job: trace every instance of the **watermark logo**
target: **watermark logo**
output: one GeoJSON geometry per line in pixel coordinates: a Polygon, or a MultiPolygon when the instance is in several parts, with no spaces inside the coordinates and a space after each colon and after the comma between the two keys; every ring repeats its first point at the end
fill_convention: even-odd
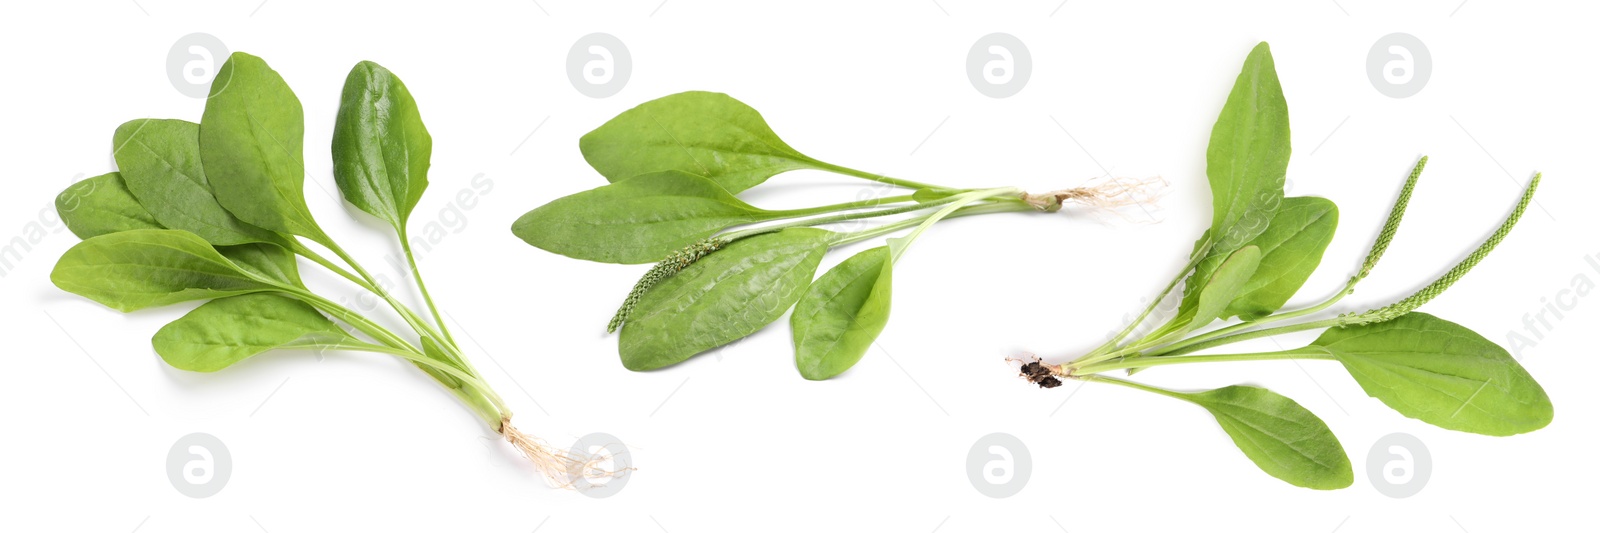
{"type": "Polygon", "coordinates": [[[570,453],[575,457],[594,457],[596,460],[587,465],[595,470],[588,472],[570,472],[569,479],[573,488],[584,495],[593,498],[604,498],[612,496],[621,491],[630,479],[629,473],[632,469],[631,454],[618,438],[605,433],[592,433],[581,438],[572,446],[570,453]]]}
{"type": "Polygon", "coordinates": [[[1404,433],[1393,433],[1378,439],[1371,448],[1367,457],[1367,469],[1368,479],[1379,492],[1392,498],[1405,498],[1418,494],[1426,485],[1432,472],[1431,456],[1426,446],[1414,436],[1404,433]]]}
{"type": "Polygon", "coordinates": [[[167,458],[167,472],[169,480],[177,491],[192,498],[207,498],[220,492],[228,482],[232,471],[231,456],[226,446],[217,437],[204,433],[192,433],[181,438],[170,448],[167,458]]]}
{"type": "Polygon", "coordinates": [[[193,98],[204,98],[208,96],[210,85],[218,70],[228,57],[230,52],[221,40],[212,35],[204,33],[192,33],[177,40],[169,51],[167,59],[167,71],[171,84],[180,93],[193,98]]]}
{"type": "MultiPolygon", "coordinates": [[[[1526,313],[1521,318],[1522,330],[1508,330],[1506,344],[1511,354],[1518,359],[1522,358],[1525,349],[1536,347],[1555,331],[1556,327],[1571,313],[1575,311],[1583,300],[1596,289],[1596,284],[1588,275],[1581,271],[1571,278],[1567,287],[1559,290],[1550,296],[1540,297],[1538,310],[1526,313]]],[[[1600,273],[1600,254],[1583,256],[1585,263],[1597,273],[1600,273]]]]}
{"type": "Polygon", "coordinates": [[[980,93],[993,98],[1005,98],[1015,95],[1026,86],[1032,70],[1031,56],[1027,47],[1017,37],[1004,33],[992,33],[977,40],[969,51],[966,68],[969,80],[980,93]]]}
{"type": "Polygon", "coordinates": [[[992,498],[1007,498],[1020,492],[1026,485],[1031,475],[1031,456],[1026,446],[1017,437],[1004,433],[992,433],[977,440],[967,454],[966,468],[968,479],[979,493],[992,498]]]}
{"type": "Polygon", "coordinates": [[[571,83],[580,93],[593,98],[607,98],[620,92],[628,82],[631,72],[631,56],[626,46],[617,37],[603,33],[592,33],[581,38],[573,44],[567,57],[567,74],[571,83]]]}
{"type": "Polygon", "coordinates": [[[1415,95],[1425,87],[1431,74],[1431,56],[1426,46],[1417,37],[1403,33],[1393,33],[1380,38],[1370,49],[1367,58],[1367,74],[1372,85],[1381,93],[1392,98],[1405,98],[1415,95]]]}

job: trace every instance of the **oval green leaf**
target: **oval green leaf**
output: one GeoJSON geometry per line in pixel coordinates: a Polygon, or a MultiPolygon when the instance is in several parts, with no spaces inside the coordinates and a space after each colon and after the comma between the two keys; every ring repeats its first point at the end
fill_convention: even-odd
{"type": "Polygon", "coordinates": [[[123,231],[138,229],[158,229],[162,227],[128,190],[119,173],[113,172],[77,182],[59,194],[55,200],[55,207],[59,216],[72,233],[82,239],[123,231]]]}
{"type": "Polygon", "coordinates": [[[1341,444],[1325,423],[1312,413],[1291,399],[1263,388],[1236,385],[1198,393],[1184,393],[1183,397],[1208,410],[1243,453],[1267,474],[1297,486],[1322,490],[1340,489],[1350,486],[1353,481],[1352,466],[1341,444]]]}
{"type": "Polygon", "coordinates": [[[754,186],[779,173],[802,168],[819,168],[819,162],[802,154],[782,141],[755,109],[725,94],[692,90],[648,101],[623,113],[580,138],[580,150],[590,166],[613,182],[644,174],[670,170],[683,171],[713,180],[734,194],[754,186]]]}
{"type": "Polygon", "coordinates": [[[432,140],[422,121],[415,101],[402,81],[382,66],[368,60],[355,65],[347,77],[335,125],[332,147],[335,179],[345,200],[363,211],[387,222],[403,235],[406,221],[428,185],[427,174],[430,164],[432,140]]]}
{"type": "Polygon", "coordinates": [[[303,113],[300,102],[283,79],[260,58],[237,51],[217,70],[203,113],[200,130],[200,149],[202,164],[219,203],[240,220],[256,226],[281,233],[304,236],[325,245],[330,243],[311,215],[304,198],[303,113]]]}
{"type": "Polygon", "coordinates": [[[1424,313],[1412,312],[1390,321],[1328,330],[1313,343],[1338,359],[1366,392],[1402,414],[1447,429],[1496,436],[1520,434],[1546,427],[1553,418],[1553,405],[1543,389],[1506,350],[1465,327],[1424,313]]]}
{"type": "Polygon", "coordinates": [[[201,164],[199,124],[179,120],[141,119],[125,123],[116,130],[113,141],[115,159],[129,190],[164,227],[192,232],[215,245],[222,246],[256,242],[279,242],[280,238],[267,230],[245,223],[226,210],[217,200],[201,164]]]}
{"type": "Polygon", "coordinates": [[[62,290],[83,296],[107,306],[125,312],[186,301],[216,298],[276,289],[241,270],[231,261],[219,254],[208,242],[189,232],[161,229],[138,229],[96,236],[80,242],[64,253],[51,272],[52,282],[62,290]]]}
{"type": "Polygon", "coordinates": [[[200,306],[160,329],[151,340],[155,350],[170,366],[184,370],[200,372],[215,372],[254,355],[275,349],[298,348],[339,348],[359,342],[307,303],[279,294],[255,293],[216,299],[200,306]]]}
{"type": "Polygon", "coordinates": [[[1213,220],[1211,231],[1223,253],[1230,253],[1264,231],[1283,198],[1283,191],[1290,154],[1290,132],[1287,106],[1268,45],[1263,41],[1250,52],[1218,118],[1213,127],[1207,151],[1207,175],[1213,198],[1213,220]]]}
{"type": "Polygon", "coordinates": [[[791,318],[791,324],[797,368],[805,379],[816,380],[829,379],[846,371],[860,360],[886,325],[889,317],[892,287],[892,264],[889,246],[880,246],[859,253],[845,260],[814,281],[797,303],[791,318]]]}
{"type": "Polygon", "coordinates": [[[1185,282],[1182,306],[1195,307],[1201,290],[1225,258],[1268,229],[1284,197],[1283,189],[1290,152],[1290,134],[1287,107],[1267,43],[1261,42],[1249,54],[1212,130],[1207,152],[1207,175],[1213,202],[1213,221],[1206,236],[1211,239],[1210,248],[1185,282]]]}
{"type": "Polygon", "coordinates": [[[1338,209],[1332,201],[1317,197],[1293,197],[1285,199],[1266,230],[1247,244],[1260,248],[1262,256],[1257,270],[1219,318],[1238,316],[1244,320],[1254,320],[1268,315],[1278,310],[1298,291],[1320,263],[1322,257],[1336,230],[1338,219],[1338,209]]]}
{"type": "Polygon", "coordinates": [[[753,207],[731,195],[713,181],[678,170],[638,176],[555,200],[523,215],[512,226],[513,233],[531,245],[555,253],[578,259],[610,263],[639,264],[658,261],[669,254],[728,227],[763,220],[770,213],[753,207]]]}
{"type": "Polygon", "coordinates": [[[684,361],[695,355],[754,333],[780,317],[792,306],[812,280],[817,266],[835,236],[832,232],[809,228],[795,228],[741,239],[701,259],[677,274],[657,284],[641,298],[620,334],[619,350],[624,367],[638,371],[657,369],[684,361]]]}

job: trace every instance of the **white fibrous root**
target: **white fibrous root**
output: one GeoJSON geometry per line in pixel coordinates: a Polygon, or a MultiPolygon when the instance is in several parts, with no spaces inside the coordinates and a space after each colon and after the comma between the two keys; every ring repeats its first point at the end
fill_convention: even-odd
{"type": "Polygon", "coordinates": [[[1039,210],[1047,212],[1054,212],[1060,210],[1067,203],[1109,212],[1116,212],[1121,208],[1133,206],[1148,206],[1156,204],[1166,192],[1167,180],[1157,177],[1137,179],[1123,178],[1110,178],[1093,180],[1085,186],[1042,193],[1023,193],[1022,199],[1039,210]]]}
{"type": "Polygon", "coordinates": [[[512,425],[509,417],[505,417],[498,432],[523,455],[531,461],[550,486],[558,488],[580,488],[579,480],[593,480],[620,477],[634,468],[614,469],[602,466],[610,457],[603,454],[578,453],[553,447],[542,439],[521,432],[512,425]]]}

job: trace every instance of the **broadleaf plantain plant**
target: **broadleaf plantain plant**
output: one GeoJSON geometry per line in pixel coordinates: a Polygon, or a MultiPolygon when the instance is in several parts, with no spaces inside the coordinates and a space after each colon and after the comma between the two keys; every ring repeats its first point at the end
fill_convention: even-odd
{"type": "Polygon", "coordinates": [[[663,368],[757,332],[795,306],[791,319],[796,365],[804,378],[817,380],[835,377],[859,361],[888,322],[893,266],[912,242],[930,226],[948,218],[1002,212],[1057,212],[1067,203],[1088,207],[1113,208],[1151,200],[1155,181],[1110,181],[1091,186],[1031,195],[1016,188],[953,188],[873,174],[813,159],[784,143],[753,108],[720,93],[686,92],[655,99],[624,112],[581,138],[579,146],[588,163],[612,183],[550,202],[523,215],[511,228],[518,237],[541,249],[578,259],[625,264],[657,263],[634,286],[608,325],[608,332],[620,329],[619,350],[625,368],[642,371],[663,368]],[[835,173],[907,189],[906,194],[801,209],[767,210],[743,202],[736,195],[780,173],[803,169],[835,173]],[[815,271],[829,249],[902,232],[910,233],[850,257],[813,282],[815,271]],[[830,224],[906,214],[902,219],[850,232],[820,230],[830,224]]]}
{"type": "Polygon", "coordinates": [[[432,144],[415,102],[401,80],[376,63],[361,62],[348,75],[336,121],[332,147],[335,179],[345,201],[393,226],[433,320],[432,324],[395,298],[318,226],[304,199],[303,120],[300,102],[281,77],[258,57],[236,52],[219,68],[199,124],[176,120],[139,119],[120,126],[114,136],[114,157],[120,170],[78,183],[57,197],[57,208],[69,229],[83,240],[64,253],[50,276],[58,287],[124,312],[196,300],[210,300],[159,330],[151,341],[155,350],[170,366],[189,371],[214,372],[261,353],[277,349],[326,349],[389,354],[410,362],[446,387],[496,432],[525,454],[554,485],[569,486],[579,478],[620,474],[596,469],[597,459],[557,450],[511,426],[512,412],[465,357],[449,333],[418,272],[406,232],[407,219],[426,188],[432,144]],[[409,339],[309,289],[299,277],[297,256],[303,257],[383,299],[415,332],[409,339]],[[327,248],[352,270],[347,270],[300,242],[301,237],[327,248]]]}
{"type": "Polygon", "coordinates": [[[1553,408],[1546,393],[1506,350],[1466,328],[1434,316],[1414,311],[1464,276],[1503,239],[1524,213],[1541,179],[1537,173],[1504,223],[1468,257],[1430,285],[1398,302],[1364,312],[1310,319],[1346,297],[1373,269],[1395,236],[1427,157],[1416,163],[1379,235],[1357,273],[1331,298],[1301,309],[1280,311],[1320,262],[1337,224],[1337,209],[1331,201],[1312,197],[1285,198],[1282,191],[1289,153],[1288,110],[1265,42],[1252,50],[1214,128],[1207,153],[1207,172],[1213,196],[1213,224],[1198,240],[1185,267],[1132,323],[1100,347],[1061,365],[1034,360],[1021,366],[1023,376],[1044,388],[1059,386],[1064,379],[1112,383],[1188,401],[1210,411],[1247,457],[1268,474],[1295,485],[1318,489],[1338,489],[1352,484],[1351,464],[1335,436],[1316,416],[1292,400],[1262,388],[1239,385],[1195,393],[1170,391],[1106,374],[1118,370],[1131,374],[1149,367],[1211,362],[1302,359],[1339,361],[1366,392],[1402,414],[1448,429],[1502,437],[1541,429],[1553,419],[1553,408]],[[1261,353],[1194,354],[1235,342],[1318,328],[1326,331],[1305,347],[1261,353]],[[1181,282],[1183,287],[1176,315],[1142,336],[1130,338],[1181,282]],[[1240,322],[1196,335],[1197,329],[1236,316],[1240,322]]]}

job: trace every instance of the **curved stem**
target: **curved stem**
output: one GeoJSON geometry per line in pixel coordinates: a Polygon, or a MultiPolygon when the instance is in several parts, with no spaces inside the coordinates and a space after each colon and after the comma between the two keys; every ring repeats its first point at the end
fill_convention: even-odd
{"type": "Polygon", "coordinates": [[[425,366],[449,375],[462,382],[480,391],[497,406],[503,406],[503,400],[485,383],[480,378],[472,376],[463,371],[452,366],[430,358],[416,352],[366,343],[360,343],[354,344],[347,343],[334,346],[344,349],[386,354],[396,356],[421,366],[425,366]]]}
{"type": "Polygon", "coordinates": [[[1116,348],[1118,342],[1123,340],[1141,325],[1189,273],[1195,269],[1205,256],[1210,246],[1209,238],[1192,256],[1190,261],[1150,304],[1142,311],[1140,315],[1114,337],[1095,349],[1077,359],[1077,361],[1086,361],[1092,359],[1116,348]]]}
{"type": "Polygon", "coordinates": [[[1267,324],[1288,320],[1316,313],[1331,307],[1346,296],[1352,293],[1354,287],[1361,278],[1353,277],[1338,293],[1324,301],[1306,308],[1274,314],[1252,321],[1240,323],[1208,332],[1161,347],[1162,351],[1171,351],[1181,349],[1215,339],[1258,328],[1267,324]]]}
{"type": "Polygon", "coordinates": [[[1167,357],[1146,357],[1109,361],[1077,367],[1068,367],[1074,375],[1089,375],[1109,371],[1175,364],[1242,361],[1261,361],[1295,359],[1331,360],[1335,357],[1323,350],[1304,348],[1296,350],[1288,350],[1277,352],[1179,356],[1167,357]]]}
{"type": "Polygon", "coordinates": [[[847,202],[808,208],[781,210],[764,210],[766,214],[775,216],[774,220],[781,219],[801,217],[834,212],[868,208],[883,205],[906,202],[914,200],[914,195],[900,195],[894,196],[875,198],[851,202],[847,202]]]}
{"type": "MultiPolygon", "coordinates": [[[[368,272],[351,256],[335,243],[328,247],[355,271],[362,279],[366,280],[366,287],[388,303],[419,335],[431,337],[437,340],[444,341],[446,338],[408,307],[398,301],[386,290],[377,284],[376,279],[368,272]]],[[[471,370],[470,364],[466,362],[453,342],[445,341],[436,343],[444,350],[446,355],[463,368],[471,370]]]]}
{"type": "Polygon", "coordinates": [[[917,204],[869,211],[846,213],[838,215],[798,220],[791,222],[741,230],[723,234],[722,237],[732,241],[760,234],[768,233],[794,227],[809,227],[826,224],[869,218],[888,216],[927,209],[955,202],[960,196],[954,196],[917,204]]]}
{"type": "Polygon", "coordinates": [[[1140,383],[1096,374],[1076,377],[1083,380],[1110,383],[1186,401],[1192,401],[1185,394],[1140,383]]]}
{"type": "Polygon", "coordinates": [[[820,169],[840,174],[911,189],[959,190],[935,185],[874,174],[820,161],[810,161],[820,169]]]}
{"type": "Polygon", "coordinates": [[[1300,331],[1333,327],[1340,327],[1360,323],[1352,321],[1345,317],[1333,318],[1258,330],[1224,336],[1188,345],[1181,348],[1169,350],[1144,355],[1139,358],[1147,363],[1154,358],[1162,358],[1182,355],[1220,346],[1252,339],[1300,331]]]}
{"type": "Polygon", "coordinates": [[[891,246],[891,263],[895,263],[909,246],[913,242],[930,227],[951,214],[965,205],[988,198],[1017,193],[1021,191],[1013,186],[1003,188],[987,189],[956,195],[949,204],[927,217],[908,235],[904,239],[904,245],[896,246],[891,246]]]}
{"type": "MultiPolygon", "coordinates": [[[[918,225],[933,214],[931,214],[899,221],[860,231],[843,234],[833,242],[831,246],[840,246],[871,239],[918,225]]],[[[993,213],[1031,211],[1035,209],[1024,204],[1002,203],[997,202],[965,206],[948,215],[946,219],[993,213]]]]}
{"type": "Polygon", "coordinates": [[[364,289],[376,293],[377,289],[366,281],[324,257],[292,237],[289,241],[291,251],[296,254],[305,257],[364,289]]]}
{"type": "Polygon", "coordinates": [[[400,231],[398,235],[402,248],[407,260],[409,269],[428,308],[439,331],[450,345],[454,346],[455,342],[431,296],[417,266],[413,252],[406,232],[400,231]]]}

